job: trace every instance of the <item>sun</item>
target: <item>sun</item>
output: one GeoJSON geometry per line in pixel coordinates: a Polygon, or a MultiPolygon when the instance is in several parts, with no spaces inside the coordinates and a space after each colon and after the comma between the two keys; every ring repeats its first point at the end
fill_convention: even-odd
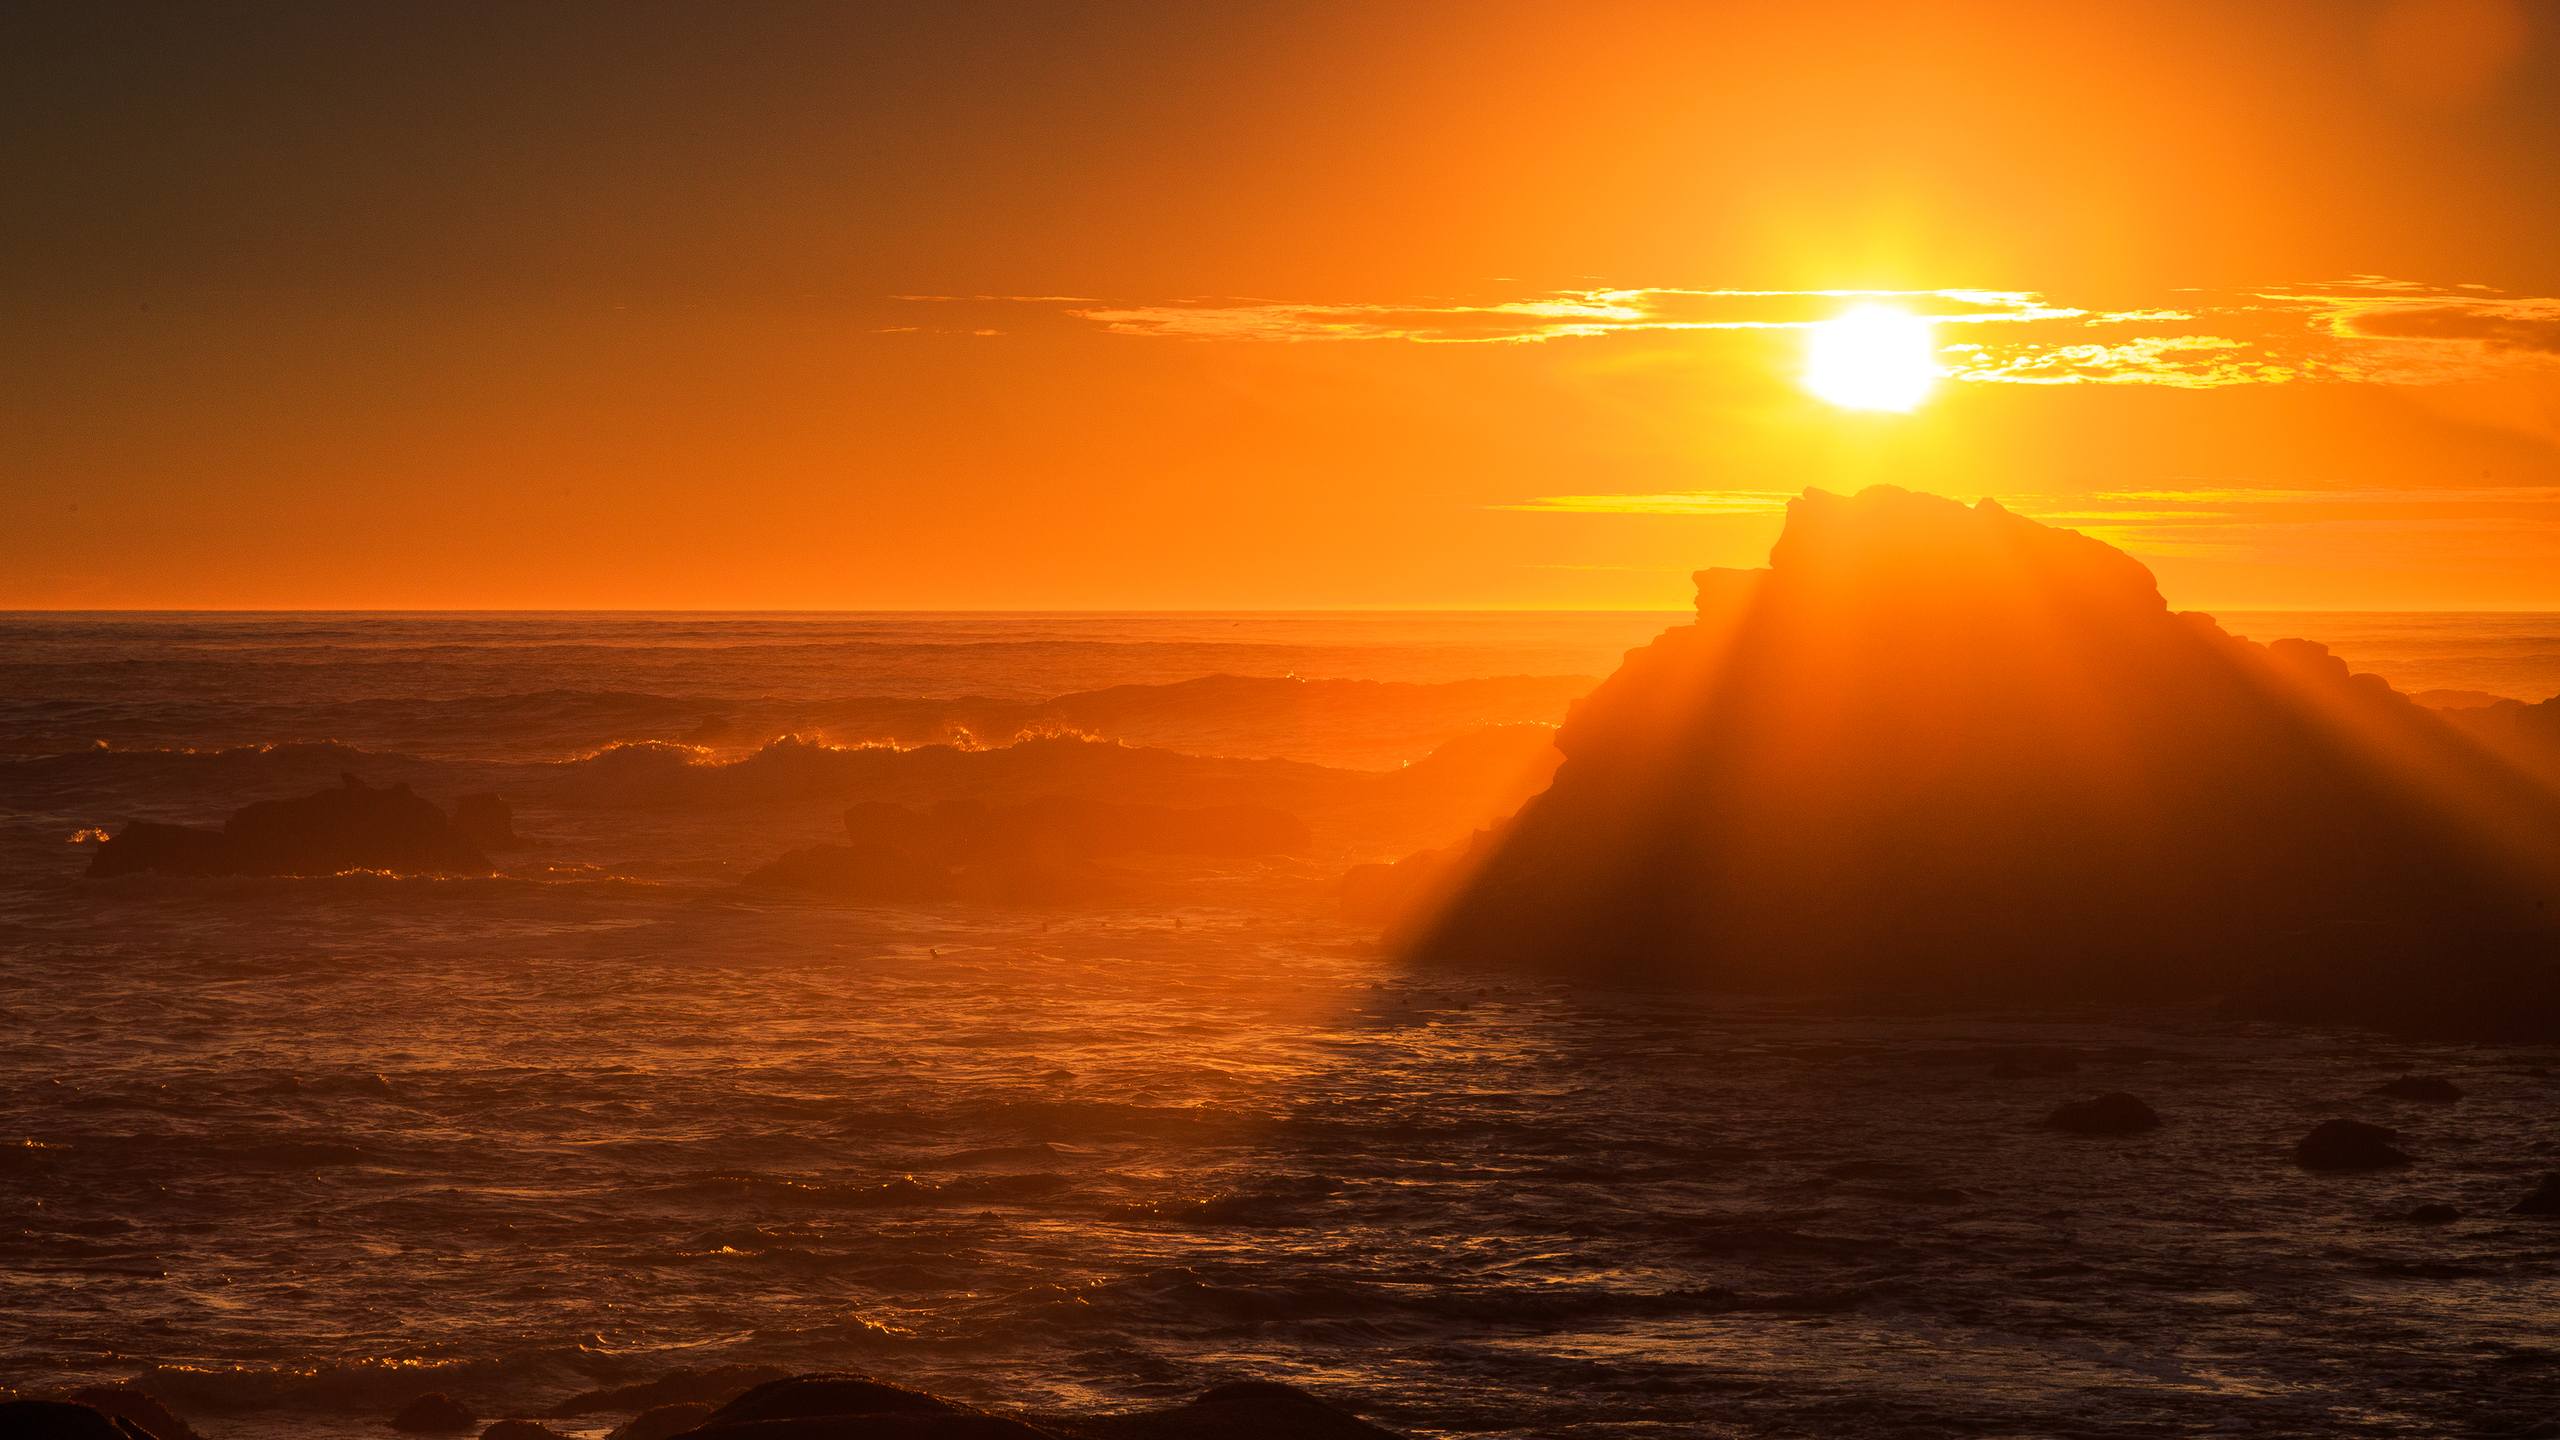
{"type": "Polygon", "coordinates": [[[1928,320],[1885,304],[1862,304],[1810,327],[1802,383],[1809,392],[1834,405],[1851,409],[1908,412],[1925,400],[1940,374],[1933,328],[1928,320]]]}

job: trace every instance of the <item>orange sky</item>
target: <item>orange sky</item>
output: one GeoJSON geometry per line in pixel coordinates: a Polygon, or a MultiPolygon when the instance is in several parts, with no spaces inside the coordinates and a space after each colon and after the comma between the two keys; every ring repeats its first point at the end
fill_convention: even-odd
{"type": "Polygon", "coordinates": [[[2184,606],[2560,608],[2560,180],[2560,5],[2261,1],[2108,7],[1952,4],[1291,6],[835,5],[18,10],[0,25],[0,335],[0,607],[1149,607],[1684,605],[1697,566],[1758,561],[1786,492],[1887,481],[2006,502],[2125,544],[2184,606]],[[1853,303],[1838,290],[1891,290],[1938,325],[1945,381],[1910,415],[1834,410],[1795,383],[1805,325],[1853,303]]]}

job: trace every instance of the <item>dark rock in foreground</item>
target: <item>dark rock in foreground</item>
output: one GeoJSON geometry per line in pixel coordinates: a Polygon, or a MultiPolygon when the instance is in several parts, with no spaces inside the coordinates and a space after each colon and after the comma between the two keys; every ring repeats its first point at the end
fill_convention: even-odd
{"type": "Polygon", "coordinates": [[[1294,1388],[1262,1381],[1217,1386],[1184,1405],[1115,1415],[1071,1417],[997,1414],[905,1387],[851,1375],[814,1374],[763,1384],[733,1399],[685,1435],[696,1440],[1393,1440],[1393,1434],[1294,1388]]]}
{"type": "Polygon", "coordinates": [[[2544,1174],[2535,1189],[2511,1207],[2509,1213],[2518,1215],[2540,1217],[2560,1217],[2560,1171],[2544,1174]]]}
{"type": "Polygon", "coordinates": [[[135,1387],[124,1385],[94,1385],[71,1391],[67,1398],[76,1403],[92,1407],[111,1417],[128,1420],[148,1431],[159,1440],[203,1440],[188,1422],[171,1411],[155,1397],[135,1387]]]}
{"type": "Polygon", "coordinates": [[[358,869],[437,874],[487,874],[492,868],[487,858],[437,807],[402,784],[376,788],[346,774],[337,788],[295,798],[257,802],[236,811],[219,832],[150,822],[133,823],[97,849],[86,874],[94,879],[148,872],[203,876],[254,875],[325,875],[358,869]]]}
{"type": "Polygon", "coordinates": [[[2460,1100],[2465,1093],[2456,1085],[2443,1077],[2407,1075],[2396,1078],[2376,1088],[2375,1094],[2389,1098],[2434,1103],[2448,1103],[2460,1100]]]}
{"type": "MultiPolygon", "coordinates": [[[[1793,502],[1767,569],[1702,571],[1696,623],[1667,631],[1576,707],[1555,740],[1565,763],[1493,840],[1415,948],[1429,961],[1525,965],[1596,981],[1983,1003],[2193,1002],[2243,993],[2255,1013],[2456,1033],[2560,1033],[2560,800],[2433,712],[2303,640],[2257,644],[2167,607],[2146,568],[2098,540],[1978,506],[1878,486],[1851,499],[1811,491],[1793,502]]],[[[1365,892],[1425,891],[1388,875],[1363,877],[1365,892]]]]}
{"type": "Polygon", "coordinates": [[[452,1397],[441,1393],[431,1393],[412,1400],[398,1409],[388,1422],[394,1429],[416,1433],[448,1433],[468,1430],[478,1425],[477,1417],[452,1397]]]}
{"type": "Polygon", "coordinates": [[[17,1395],[0,1388],[0,1440],[72,1440],[81,1436],[97,1437],[120,1436],[127,1440],[203,1440],[193,1427],[151,1395],[130,1385],[100,1384],[43,1397],[17,1395]]]}
{"type": "Polygon", "coordinates": [[[2065,1103],[2048,1115],[2047,1126],[2077,1134],[2096,1135],[2117,1135],[2139,1133],[2158,1128],[2162,1123],[2159,1116],[2147,1103],[2127,1093],[2111,1092],[2086,1100],[2065,1103]]]}
{"type": "Polygon", "coordinates": [[[128,1418],[109,1415],[89,1405],[47,1400],[0,1400],[0,1436],[8,1440],[162,1440],[128,1418]]]}
{"type": "Polygon", "coordinates": [[[2408,1223],[2430,1225],[2451,1223],[2461,1218],[2461,1211],[2453,1206],[2441,1203],[2427,1203],[2415,1207],[2398,1218],[2408,1223]]]}
{"type": "Polygon", "coordinates": [[[2305,1169],[2342,1172],[2365,1171],[2410,1165],[2411,1157],[2396,1147],[2397,1132],[2385,1127],[2347,1119],[2333,1119],[2321,1122],[2296,1146],[2295,1161],[2305,1169]]]}

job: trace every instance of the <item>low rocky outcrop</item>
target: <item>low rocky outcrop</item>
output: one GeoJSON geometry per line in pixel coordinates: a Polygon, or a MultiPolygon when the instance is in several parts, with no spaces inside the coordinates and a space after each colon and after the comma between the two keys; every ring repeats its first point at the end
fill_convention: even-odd
{"type": "Polygon", "coordinates": [[[392,1428],[406,1432],[428,1434],[469,1431],[478,1425],[478,1418],[466,1407],[450,1396],[437,1392],[416,1397],[396,1410],[388,1422],[392,1428]]]}
{"type": "Polygon", "coordinates": [[[2491,703],[2445,711],[2448,719],[2525,770],[2550,783],[2560,784],[2560,695],[2532,703],[2494,696],[2491,703]]]}
{"type": "MultiPolygon", "coordinates": [[[[998,813],[1039,797],[1180,812],[1210,810],[1278,812],[1302,821],[1319,845],[1362,854],[1397,854],[1464,835],[1511,811],[1544,785],[1556,759],[1550,728],[1540,725],[1498,725],[1467,732],[1399,769],[1353,770],[1288,760],[1220,758],[1061,736],[1028,738],[992,748],[958,745],[837,745],[788,736],[733,758],[655,741],[620,745],[556,767],[542,782],[548,797],[572,804],[707,810],[745,807],[790,809],[881,802],[919,810],[945,801],[975,801],[998,813]]],[[[1294,853],[1303,847],[1290,830],[1275,841],[1267,831],[1219,838],[1219,848],[1232,855],[1239,843],[1262,853],[1294,853]]],[[[1168,852],[1163,836],[1144,837],[1139,850],[1106,825],[1101,838],[1126,854],[1199,853],[1196,837],[1168,852]]]]}
{"type": "Polygon", "coordinates": [[[2436,1076],[2403,1075],[2376,1087],[2375,1094],[2388,1098],[2430,1103],[2449,1103],[2463,1099],[2464,1092],[2450,1080],[2436,1076]]]}
{"type": "Polygon", "coordinates": [[[487,874],[492,867],[485,854],[435,805],[401,784],[374,787],[349,774],[334,788],[294,798],[255,802],[236,811],[218,831],[139,821],[108,839],[93,855],[87,874],[93,880],[146,872],[207,876],[250,875],[323,875],[358,869],[431,874],[487,874]]]}
{"type": "MultiPolygon", "coordinates": [[[[937,902],[957,898],[961,890],[951,868],[901,850],[821,844],[794,849],[747,874],[745,884],[761,889],[791,891],[834,899],[896,904],[937,902]]],[[[1039,875],[1022,876],[1026,889],[1037,893],[1039,875]]],[[[996,875],[978,877],[996,889],[996,875]]]]}
{"type": "Polygon", "coordinates": [[[534,1421],[519,1419],[505,1419],[491,1423],[481,1432],[480,1440],[570,1440],[563,1433],[534,1421]]]}
{"type": "Polygon", "coordinates": [[[2498,705],[2508,698],[2493,693],[2466,689],[2431,688],[2412,692],[2412,701],[2431,709],[2453,711],[2476,710],[2498,705]]]}
{"type": "Polygon", "coordinates": [[[1428,962],[1522,965],[1589,979],[1778,993],[1888,995],[1952,1003],[2196,1002],[2243,994],[2254,1014],[2379,1024],[2438,1033],[2560,1033],[2560,800],[2458,728],[2307,641],[2242,641],[2201,615],[2172,613],[2145,567],[2100,541],[1979,504],[1878,487],[1851,498],[1810,491],[1793,502],[1766,569],[1701,572],[1697,618],[1640,649],[1572,711],[1555,739],[1564,763],[1505,826],[1413,948],[1428,962]]]}
{"type": "Polygon", "coordinates": [[[2544,1174],[2533,1190],[2511,1207],[2509,1213],[2523,1216],[2542,1217],[2560,1217],[2560,1171],[2544,1174]]]}
{"type": "Polygon", "coordinates": [[[502,796],[484,792],[460,796],[455,803],[452,821],[454,830],[472,844],[485,851],[518,848],[526,842],[514,831],[512,809],[502,796]]]}
{"type": "Polygon", "coordinates": [[[972,1407],[921,1391],[852,1374],[815,1374],[760,1385],[721,1406],[699,1426],[683,1433],[694,1440],[1393,1440],[1393,1434],[1293,1387],[1263,1382],[1241,1382],[1214,1387],[1183,1405],[1110,1415],[1072,1416],[996,1412],[972,1407]]]}
{"type": "Polygon", "coordinates": [[[2305,1169],[2332,1172],[2356,1172],[2399,1167],[2411,1164],[2411,1157],[2397,1147],[2398,1133],[2386,1127],[2348,1119],[2324,1120],[2296,1144],[2295,1162],[2305,1169]]]}
{"type": "Polygon", "coordinates": [[[2049,1127],[2083,1135],[2120,1135],[2146,1132],[2161,1127],[2161,1119],[2147,1103],[2128,1093],[2111,1092],[2088,1099],[2065,1103],[2051,1112],[2045,1121],[2049,1127]]]}
{"type": "MultiPolygon", "coordinates": [[[[839,743],[909,748],[957,744],[980,750],[1051,737],[1082,737],[1128,747],[1161,747],[1203,757],[1290,760],[1378,772],[1409,764],[1455,735],[1480,727],[1552,726],[1598,678],[1592,675],[1500,676],[1410,682],[1216,674],[1162,683],[1137,683],[1031,701],[983,698],[863,697],[705,714],[671,701],[621,704],[596,720],[606,729],[562,737],[561,750],[590,749],[641,734],[724,750],[751,748],[790,733],[825,734],[839,743]]],[[[625,702],[656,701],[632,695],[625,702]]]]}

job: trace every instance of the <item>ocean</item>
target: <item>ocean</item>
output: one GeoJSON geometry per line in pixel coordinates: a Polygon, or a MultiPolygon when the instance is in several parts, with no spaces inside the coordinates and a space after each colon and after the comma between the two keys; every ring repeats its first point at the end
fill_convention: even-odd
{"type": "MultiPolygon", "coordinates": [[[[1362,613],[1286,615],[0,615],[0,1386],[136,1380],[217,1440],[374,1434],[401,1400],[437,1388],[491,1417],[540,1414],[569,1392],[722,1361],[859,1370],[984,1403],[1126,1406],[1249,1376],[1296,1382],[1416,1436],[2491,1434],[2560,1414],[2560,1239],[2500,1212],[2555,1160],[2556,1054],[2244,1023],[2210,1014],[1896,1014],[1626,993],[1402,966],[1334,901],[1345,868],[1460,839],[1517,801],[1517,777],[1468,763],[1470,737],[1545,724],[1675,615],[1362,613]],[[1309,822],[1298,853],[1135,865],[1116,889],[1053,904],[843,904],[746,883],[782,851],[840,837],[848,803],[1001,799],[1023,793],[1283,806],[1309,822]],[[336,785],[340,775],[508,799],[523,838],[487,877],[80,878],[98,832],[138,819],[213,824],[242,803],[336,785]],[[2287,1156],[2310,1124],[2341,1113],[2387,1120],[2426,1163],[2364,1178],[2305,1174],[2287,1156]],[[2122,1088],[2169,1121],[2141,1138],[2066,1138],[2037,1123],[2058,1102],[2122,1088]],[[2460,1106],[2375,1101],[2373,1086],[2409,1071],[2454,1078],[2460,1106]],[[2417,1203],[2456,1205],[2450,1226],[2396,1221],[2417,1203]]],[[[2405,689],[2560,695],[2560,615],[2228,615],[2237,634],[2318,639],[2405,689]]],[[[601,1436],[618,1415],[549,1422],[601,1436]]]]}

